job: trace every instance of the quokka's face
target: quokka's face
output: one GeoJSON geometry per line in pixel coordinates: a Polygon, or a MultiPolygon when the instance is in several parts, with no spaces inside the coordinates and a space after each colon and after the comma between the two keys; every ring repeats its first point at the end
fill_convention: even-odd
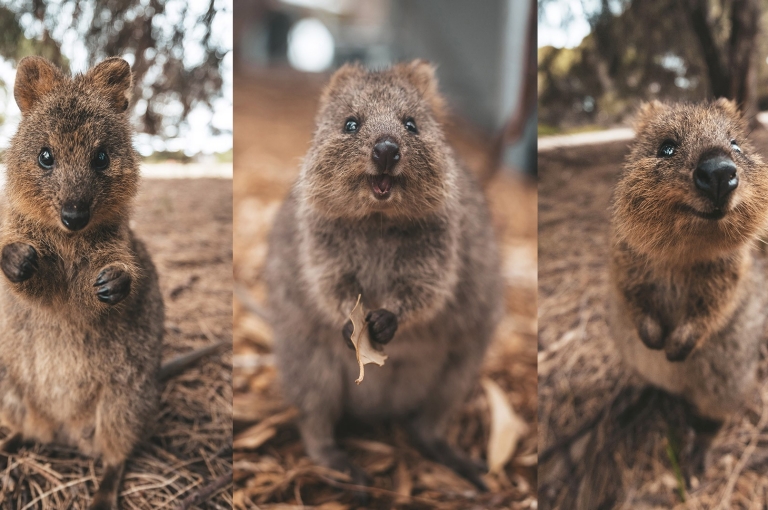
{"type": "Polygon", "coordinates": [[[637,123],[637,135],[616,192],[614,205],[617,221],[630,242],[650,251],[670,250],[670,245],[676,245],[671,251],[690,251],[690,255],[709,255],[730,250],[752,239],[764,229],[768,215],[768,176],[762,160],[746,139],[745,124],[735,105],[725,99],[712,103],[697,105],[666,105],[656,102],[648,104],[641,110],[637,123]]]}
{"type": "Polygon", "coordinates": [[[7,154],[8,196],[15,210],[35,221],[71,232],[78,232],[119,219],[137,192],[138,180],[138,158],[132,146],[131,130],[127,117],[128,95],[131,84],[130,66],[124,60],[117,58],[106,60],[85,74],[71,79],[62,75],[55,67],[44,59],[34,57],[24,59],[19,63],[14,93],[22,113],[22,119],[7,154]]]}
{"type": "Polygon", "coordinates": [[[378,72],[371,72],[357,66],[345,66],[335,73],[322,98],[313,145],[307,158],[302,176],[302,183],[305,195],[313,205],[332,216],[361,217],[376,212],[399,217],[420,217],[436,209],[444,202],[451,177],[446,174],[447,151],[438,117],[442,107],[433,68],[424,61],[415,61],[378,72]]]}

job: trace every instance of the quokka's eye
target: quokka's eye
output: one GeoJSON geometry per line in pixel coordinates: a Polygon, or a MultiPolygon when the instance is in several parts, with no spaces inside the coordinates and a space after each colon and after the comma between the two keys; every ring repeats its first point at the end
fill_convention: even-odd
{"type": "Polygon", "coordinates": [[[738,142],[734,139],[730,141],[730,143],[734,151],[738,153],[742,153],[742,151],[737,143],[738,142]]]}
{"type": "Polygon", "coordinates": [[[344,131],[348,133],[354,133],[358,131],[359,129],[359,123],[356,119],[352,118],[350,118],[345,121],[344,131]]]}
{"type": "Polygon", "coordinates": [[[92,168],[96,170],[101,171],[105,170],[109,166],[110,160],[108,154],[103,150],[99,150],[95,155],[91,163],[92,168]]]}
{"type": "Polygon", "coordinates": [[[674,155],[676,151],[677,145],[676,143],[670,140],[665,140],[661,145],[658,150],[657,157],[668,158],[674,155]]]}
{"type": "Polygon", "coordinates": [[[417,134],[418,130],[414,119],[409,117],[405,120],[404,124],[407,130],[413,133],[417,134]]]}
{"type": "Polygon", "coordinates": [[[55,161],[51,150],[46,147],[41,150],[38,156],[38,163],[40,167],[46,170],[52,169],[55,161]]]}

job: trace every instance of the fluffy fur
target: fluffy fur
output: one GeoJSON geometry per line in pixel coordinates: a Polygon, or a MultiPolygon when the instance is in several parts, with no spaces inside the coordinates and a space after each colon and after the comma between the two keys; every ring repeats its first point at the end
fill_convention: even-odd
{"type": "Polygon", "coordinates": [[[85,454],[102,457],[106,472],[92,503],[94,509],[114,508],[124,463],[158,409],[158,374],[164,315],[156,271],[146,250],[129,229],[130,206],[138,187],[139,159],[132,147],[132,133],[126,112],[131,82],[130,66],[120,58],[107,59],[84,75],[68,78],[43,58],[27,57],[19,63],[14,93],[23,116],[6,156],[7,180],[0,244],[3,248],[0,264],[6,276],[0,283],[0,421],[12,431],[7,449],[23,440],[71,444],[85,454]],[[78,232],[67,229],[60,219],[64,205],[73,202],[87,205],[91,219],[78,232]],[[55,161],[52,169],[46,169],[37,161],[42,148],[50,149],[55,161]],[[110,163],[104,170],[93,167],[96,152],[105,151],[110,163]]]}
{"type": "Polygon", "coordinates": [[[746,139],[745,123],[733,102],[722,100],[701,105],[648,103],[639,111],[636,136],[614,195],[611,271],[612,294],[610,320],[612,336],[627,363],[651,384],[684,398],[692,404],[698,422],[711,432],[740,407],[755,378],[760,345],[765,339],[768,296],[765,268],[761,259],[754,257],[756,240],[764,231],[768,214],[768,176],[763,162],[746,139]],[[729,158],[735,164],[739,185],[730,195],[724,207],[713,217],[714,205],[694,184],[693,173],[701,161],[713,155],[729,158]],[[666,139],[676,143],[676,152],[670,157],[660,157],[659,149],[666,139]]]}
{"type": "Polygon", "coordinates": [[[271,235],[266,271],[278,362],[286,397],[301,409],[300,428],[307,452],[316,462],[351,474],[356,482],[365,483],[365,474],[351,463],[334,438],[334,428],[346,416],[367,420],[392,419],[404,422],[420,450],[482,486],[477,465],[448,446],[444,439],[446,425],[475,382],[485,351],[500,315],[502,299],[498,259],[490,219],[481,190],[471,176],[460,167],[439,126],[443,107],[432,67],[421,60],[374,72],[348,65],[336,72],[322,96],[314,140],[298,180],[279,213],[271,235]],[[370,331],[375,342],[386,343],[387,362],[383,367],[368,368],[362,385],[354,384],[358,370],[354,353],[345,346],[343,330],[359,293],[371,314],[370,331]],[[384,200],[374,197],[370,179],[381,174],[371,157],[375,143],[385,137],[399,144],[401,159],[388,173],[392,178],[392,193],[384,200]],[[360,123],[357,133],[345,132],[345,123],[350,117],[360,123]],[[414,120],[418,133],[405,128],[408,118],[414,120]]]}

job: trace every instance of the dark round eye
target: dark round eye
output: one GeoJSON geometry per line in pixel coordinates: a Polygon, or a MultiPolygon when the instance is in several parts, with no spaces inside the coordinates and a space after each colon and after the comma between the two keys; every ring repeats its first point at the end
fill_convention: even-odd
{"type": "Polygon", "coordinates": [[[38,156],[38,162],[41,168],[48,170],[52,169],[54,162],[54,158],[52,153],[49,148],[43,148],[40,152],[38,156]]]}
{"type": "Polygon", "coordinates": [[[737,145],[737,141],[734,139],[735,140],[731,140],[730,143],[734,151],[735,151],[738,153],[742,153],[742,151],[738,144],[737,145]]]}
{"type": "Polygon", "coordinates": [[[109,165],[110,161],[109,157],[104,150],[99,150],[95,155],[91,163],[92,168],[96,170],[102,171],[106,169],[109,165]]]}
{"type": "Polygon", "coordinates": [[[661,145],[658,150],[657,157],[668,158],[674,155],[677,147],[676,143],[670,140],[665,140],[661,145]]]}
{"type": "Polygon", "coordinates": [[[359,128],[359,124],[357,120],[353,118],[351,118],[346,120],[344,128],[344,131],[348,133],[353,133],[357,132],[359,128]]]}
{"type": "Polygon", "coordinates": [[[418,133],[418,130],[415,122],[413,118],[407,118],[404,123],[405,126],[407,130],[413,133],[418,133]]]}

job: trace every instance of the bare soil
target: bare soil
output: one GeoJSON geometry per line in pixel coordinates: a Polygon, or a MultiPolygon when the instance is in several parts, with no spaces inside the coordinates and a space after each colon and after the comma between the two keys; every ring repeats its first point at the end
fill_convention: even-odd
{"type": "MultiPolygon", "coordinates": [[[[443,466],[425,460],[409,444],[397,427],[352,432],[342,444],[373,479],[368,508],[535,508],[536,502],[536,282],[536,188],[504,171],[485,184],[505,261],[506,313],[486,360],[483,375],[501,385],[514,409],[528,423],[528,432],[502,473],[485,476],[491,492],[479,495],[472,486],[443,466]]],[[[267,251],[266,240],[275,212],[297,176],[301,158],[309,147],[319,93],[328,76],[303,75],[280,68],[236,77],[235,106],[235,281],[259,307],[266,299],[261,271],[267,251]]],[[[306,456],[295,425],[296,411],[284,403],[276,380],[270,326],[236,300],[234,316],[235,366],[234,370],[235,484],[235,508],[287,508],[280,505],[314,505],[326,509],[347,509],[360,507],[341,474],[314,466],[306,456]]],[[[485,459],[489,433],[489,408],[479,382],[451,429],[449,440],[475,458],[485,459]]],[[[474,171],[481,174],[488,160],[492,142],[457,118],[449,130],[449,138],[465,162],[474,171]]]]}
{"type": "MultiPolygon", "coordinates": [[[[144,179],[131,225],[146,244],[158,269],[166,310],[164,359],[168,360],[190,350],[220,341],[232,342],[232,181],[228,179],[168,180],[144,179]]],[[[164,384],[160,413],[153,433],[137,449],[127,466],[120,500],[121,508],[151,510],[182,507],[184,500],[212,489],[206,500],[188,508],[214,509],[232,508],[232,409],[231,348],[227,346],[164,384]]],[[[50,446],[35,445],[24,447],[18,455],[11,455],[7,470],[0,472],[0,507],[11,509],[76,510],[85,509],[101,475],[101,464],[69,449],[50,446]]]]}
{"type": "MultiPolygon", "coordinates": [[[[609,203],[628,145],[625,141],[606,144],[539,152],[539,380],[540,508],[634,508],[752,509],[763,508],[768,493],[767,456],[764,425],[757,425],[768,409],[768,385],[757,389],[743,412],[727,423],[714,445],[708,469],[702,477],[685,481],[691,434],[684,422],[684,403],[662,392],[649,389],[624,366],[609,337],[606,316],[609,240],[609,203]]],[[[759,128],[750,136],[764,154],[768,148],[768,133],[759,128]]],[[[765,381],[766,363],[764,354],[761,363],[761,379],[765,381]]]]}

